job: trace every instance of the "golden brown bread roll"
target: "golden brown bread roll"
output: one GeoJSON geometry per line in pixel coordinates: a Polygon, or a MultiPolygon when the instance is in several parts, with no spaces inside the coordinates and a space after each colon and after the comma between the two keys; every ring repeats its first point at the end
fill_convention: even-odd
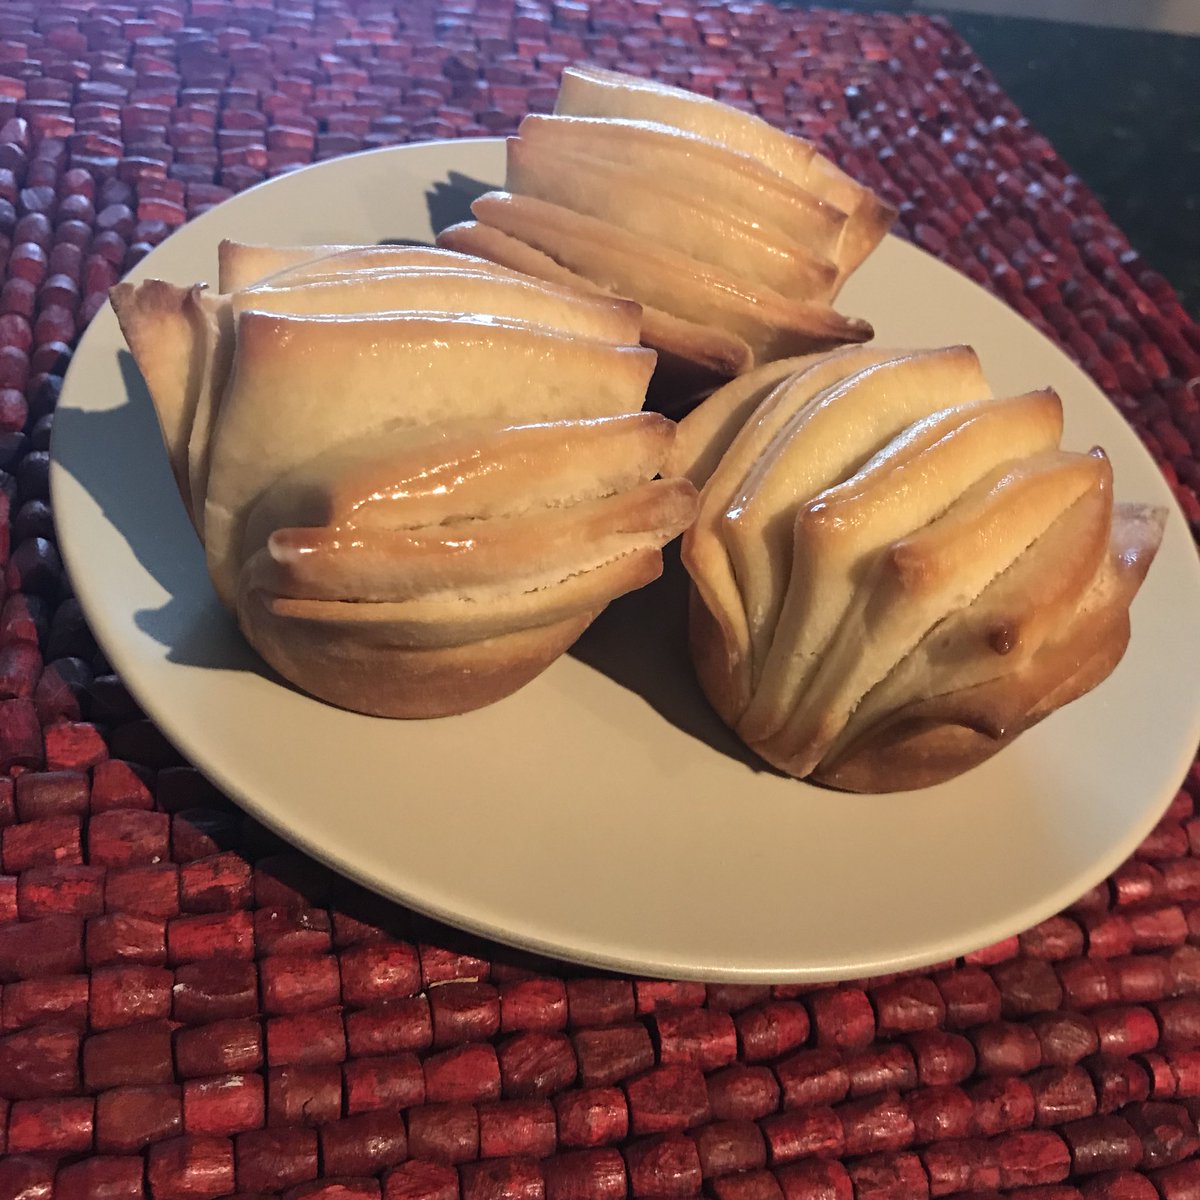
{"type": "Polygon", "coordinates": [[[662,569],[661,548],[695,516],[695,489],[686,479],[659,479],[673,439],[674,423],[641,409],[655,354],[638,345],[641,310],[632,300],[565,289],[481,260],[421,248],[225,247],[222,283],[244,283],[249,269],[271,269],[270,280],[218,294],[153,282],[114,289],[113,304],[152,394],[178,485],[203,541],[214,589],[264,659],[292,682],[325,701],[384,717],[448,715],[491,702],[524,684],[558,656],[612,599],[655,578],[662,569]]]}
{"type": "Polygon", "coordinates": [[[645,309],[642,341],[662,353],[657,391],[673,403],[766,362],[870,339],[868,323],[836,313],[831,305],[844,281],[886,234],[896,212],[815,152],[810,144],[717,101],[631,76],[587,66],[565,70],[555,115],[529,115],[508,143],[505,191],[486,194],[471,205],[475,220],[441,231],[438,243],[547,278],[633,298],[645,309]]]}
{"type": "Polygon", "coordinates": [[[736,384],[732,400],[717,392],[680,425],[681,460],[702,486],[699,516],[684,538],[683,559],[692,580],[689,637],[698,678],[713,707],[750,747],[786,773],[856,790],[887,791],[936,783],[979,763],[1037,721],[1108,677],[1128,641],[1128,609],[1159,543],[1163,513],[1113,502],[1110,467],[1102,452],[1062,452],[1062,405],[1050,390],[993,400],[971,351],[958,347],[917,353],[882,352],[865,366],[862,349],[802,360],[773,390],[751,390],[758,403],[731,437],[732,415],[748,410],[747,389],[736,384]]]}

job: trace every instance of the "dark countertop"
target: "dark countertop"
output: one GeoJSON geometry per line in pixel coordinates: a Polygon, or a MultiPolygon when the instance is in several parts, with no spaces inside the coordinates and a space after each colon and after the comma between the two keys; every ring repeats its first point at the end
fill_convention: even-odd
{"type": "MultiPolygon", "coordinates": [[[[1091,189],[1147,262],[1172,282],[1193,318],[1200,319],[1200,86],[1200,38],[945,11],[944,15],[968,42],[1008,94],[1091,189]]],[[[840,7],[862,10],[912,11],[915,5],[896,0],[841,0],[840,7]]]]}

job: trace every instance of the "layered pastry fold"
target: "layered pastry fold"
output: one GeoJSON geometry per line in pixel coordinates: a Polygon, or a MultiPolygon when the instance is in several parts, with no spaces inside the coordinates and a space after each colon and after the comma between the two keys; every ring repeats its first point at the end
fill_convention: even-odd
{"type": "Polygon", "coordinates": [[[981,762],[1053,711],[1101,683],[1120,661],[1129,637],[1129,608],[1160,542],[1165,512],[1113,500],[1112,469],[1102,450],[1063,451],[1061,401],[1051,389],[994,398],[972,350],[959,346],[921,352],[849,348],[760,371],[717,392],[683,422],[667,468],[701,486],[699,515],[683,539],[683,561],[691,577],[690,638],[700,684],[721,717],[762,757],[789,774],[853,790],[890,791],[935,784],[981,762]]]}
{"type": "Polygon", "coordinates": [[[459,712],[491,702],[525,683],[565,650],[610,600],[661,573],[661,547],[691,522],[696,490],[686,479],[658,479],[672,446],[675,424],[642,408],[656,355],[639,345],[641,309],[634,301],[578,292],[446,250],[416,247],[263,247],[224,243],[220,255],[219,291],[152,281],[114,288],[112,304],[152,396],[176,483],[202,542],[214,590],[264,659],[297,686],[331,703],[380,716],[425,717],[459,712]]]}

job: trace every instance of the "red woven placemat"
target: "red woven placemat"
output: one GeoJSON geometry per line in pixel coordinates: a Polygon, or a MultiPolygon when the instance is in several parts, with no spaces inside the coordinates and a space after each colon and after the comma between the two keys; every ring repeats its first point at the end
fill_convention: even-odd
{"type": "Polygon", "coordinates": [[[1200,524],[1200,333],[1047,143],[1034,132],[946,25],[928,18],[858,17],[707,0],[464,0],[56,3],[7,2],[0,14],[0,468],[5,585],[0,634],[0,1200],[285,1195],[295,1198],[598,1198],[708,1195],[728,1200],[1018,1194],[1032,1200],[1200,1196],[1200,831],[1197,770],[1134,858],[1070,909],[1018,938],[933,971],[830,988],[708,986],[598,976],[454,937],[333,877],[257,828],[176,756],[103,663],[61,572],[48,505],[46,452],[55,398],[75,338],[120,274],[183,220],[270,173],[318,158],[403,140],[509,131],[524,111],[551,106],[560,67],[577,58],[637,68],[756,109],[825,143],[847,167],[901,205],[903,232],[995,291],[1078,358],[1133,423],[1170,479],[1194,527],[1200,524]]]}

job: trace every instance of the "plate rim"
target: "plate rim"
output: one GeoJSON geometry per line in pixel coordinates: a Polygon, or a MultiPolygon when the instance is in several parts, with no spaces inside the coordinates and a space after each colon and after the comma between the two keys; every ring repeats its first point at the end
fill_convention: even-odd
{"type": "MultiPolygon", "coordinates": [[[[246,788],[227,770],[228,764],[196,746],[201,730],[173,719],[169,699],[143,693],[138,673],[118,666],[124,648],[101,643],[101,648],[141,707],[191,763],[259,821],[325,865],[420,913],[477,937],[575,963],[622,972],[724,982],[806,982],[854,978],[936,964],[966,953],[960,944],[932,943],[869,964],[856,963],[850,972],[834,967],[817,969],[712,965],[697,970],[695,964],[656,962],[546,941],[535,935],[515,932],[431,902],[320,842],[246,788]]],[[[980,946],[1011,936],[1062,910],[1081,893],[1075,878],[1005,919],[998,919],[979,931],[987,938],[980,946]]],[[[1160,807],[1148,805],[1125,838],[1094,864],[1092,886],[1109,875],[1155,825],[1172,798],[1167,793],[1160,807]]],[[[889,240],[953,273],[1022,323],[1026,332],[1046,342],[1088,385],[1089,391],[1111,403],[1094,382],[1052,341],[991,293],[917,246],[889,234],[889,240]]],[[[264,181],[220,204],[184,226],[193,230],[221,224],[228,205],[307,173],[335,171],[345,158],[325,160],[264,181]]],[[[504,139],[489,138],[427,142],[371,150],[346,158],[383,160],[404,153],[420,152],[438,158],[471,143],[501,146],[504,139]]],[[[51,499],[55,514],[62,508],[65,471],[51,443],[51,499]]],[[[59,547],[73,582],[79,571],[74,541],[59,534],[59,547]]],[[[94,320],[78,343],[70,369],[83,358],[91,341],[99,341],[101,323],[94,320]]],[[[81,591],[78,597],[91,628],[105,627],[104,615],[95,616],[81,591]]],[[[1118,415],[1160,479],[1161,472],[1122,413],[1118,415]]],[[[153,252],[127,278],[143,278],[152,267],[153,252]]],[[[1179,505],[1162,478],[1162,490],[1174,508],[1174,520],[1184,520],[1179,505]]],[[[1194,755],[1182,750],[1178,778],[1185,778],[1194,755]]],[[[69,370],[61,398],[69,403],[74,397],[69,370]]],[[[1200,709],[1198,705],[1192,720],[1194,740],[1200,740],[1200,709]]]]}

